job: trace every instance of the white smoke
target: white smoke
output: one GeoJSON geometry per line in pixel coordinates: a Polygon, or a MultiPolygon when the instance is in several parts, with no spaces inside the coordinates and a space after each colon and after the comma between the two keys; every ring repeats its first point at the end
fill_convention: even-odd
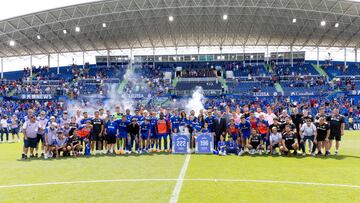
{"type": "Polygon", "coordinates": [[[82,112],[86,112],[91,116],[93,116],[95,111],[99,110],[100,106],[99,101],[98,101],[94,98],[89,97],[86,101],[74,100],[69,100],[67,103],[67,111],[68,111],[70,116],[75,116],[77,111],[79,110],[82,112]]]}
{"type": "Polygon", "coordinates": [[[118,89],[118,85],[116,84],[112,84],[109,89],[108,96],[109,99],[106,100],[104,104],[104,108],[107,110],[113,111],[114,110],[116,106],[120,106],[121,111],[124,112],[125,112],[126,109],[130,109],[131,112],[133,112],[134,108],[135,101],[128,97],[128,95],[124,92],[119,92],[118,89]]]}
{"type": "MultiPolygon", "coordinates": [[[[110,86],[108,94],[109,99],[105,102],[105,109],[109,110],[113,110],[116,106],[120,106],[121,112],[125,112],[126,109],[130,109],[131,112],[134,112],[134,107],[136,102],[132,99],[129,96],[124,90],[127,88],[125,86],[123,90],[120,90],[118,84],[114,84],[110,86]]],[[[128,68],[123,76],[123,80],[128,80],[128,84],[129,83],[136,78],[136,74],[135,76],[133,69],[128,68]]]]}
{"type": "MultiPolygon", "coordinates": [[[[111,110],[109,111],[114,112],[116,106],[120,106],[121,112],[125,112],[126,109],[130,109],[131,113],[134,111],[135,101],[129,97],[127,93],[123,91],[119,91],[119,84],[112,84],[108,86],[108,90],[107,95],[108,99],[103,102],[100,102],[99,95],[91,95],[87,96],[85,101],[75,100],[68,101],[68,106],[67,110],[68,110],[70,115],[76,115],[76,111],[79,110],[82,112],[88,112],[91,117],[94,112],[102,108],[106,110],[111,110]]],[[[131,70],[127,69],[126,73],[123,76],[123,80],[128,79],[126,80],[131,80],[130,78],[136,77],[131,70]]]]}
{"type": "Polygon", "coordinates": [[[202,87],[197,86],[194,91],[191,98],[188,100],[185,106],[185,110],[188,115],[192,109],[193,110],[195,111],[195,115],[199,115],[200,111],[204,109],[204,107],[203,103],[205,102],[205,98],[203,94],[203,90],[202,87]]]}

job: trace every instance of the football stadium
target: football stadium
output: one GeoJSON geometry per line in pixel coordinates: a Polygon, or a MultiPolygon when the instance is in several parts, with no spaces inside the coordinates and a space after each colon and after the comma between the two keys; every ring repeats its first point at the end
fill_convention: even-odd
{"type": "Polygon", "coordinates": [[[0,202],[226,202],[360,202],[360,64],[358,54],[360,47],[360,1],[350,0],[63,0],[2,0],[0,4],[0,134],[0,202]]]}

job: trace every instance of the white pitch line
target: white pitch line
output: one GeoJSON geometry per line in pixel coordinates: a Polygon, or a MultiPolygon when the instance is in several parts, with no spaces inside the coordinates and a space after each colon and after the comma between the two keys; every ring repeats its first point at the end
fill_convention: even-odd
{"type": "Polygon", "coordinates": [[[172,193],[171,197],[169,201],[169,203],[177,203],[184,179],[188,166],[190,159],[191,154],[187,154],[183,165],[181,170],[177,181],[174,189],[172,193]]]}
{"type": "Polygon", "coordinates": [[[286,181],[266,180],[255,180],[235,179],[209,179],[203,178],[205,179],[198,178],[200,179],[184,179],[184,181],[204,181],[223,182],[236,182],[255,183],[265,183],[280,184],[284,184],[303,185],[324,186],[333,187],[342,187],[355,188],[360,189],[360,185],[342,184],[321,183],[311,182],[306,182],[290,181],[286,181]]]}
{"type": "Polygon", "coordinates": [[[325,186],[332,187],[340,187],[360,189],[360,185],[340,184],[323,183],[309,182],[286,181],[264,180],[255,180],[233,179],[209,179],[205,178],[193,179],[186,179],[170,178],[168,179],[125,179],[103,180],[74,181],[62,182],[54,182],[42,183],[24,184],[8,185],[4,185],[0,186],[0,188],[9,188],[26,187],[39,186],[56,185],[79,184],[96,183],[100,183],[123,182],[159,182],[184,181],[188,181],[209,182],[233,182],[256,183],[263,183],[278,184],[301,185],[325,186]]]}
{"type": "Polygon", "coordinates": [[[28,184],[24,184],[8,185],[4,185],[0,186],[0,188],[7,188],[26,187],[37,186],[56,185],[77,184],[94,183],[98,183],[117,182],[161,182],[172,181],[176,181],[179,179],[174,179],[176,178],[172,179],[123,179],[105,180],[93,180],[75,181],[57,182],[38,183],[28,184]]]}

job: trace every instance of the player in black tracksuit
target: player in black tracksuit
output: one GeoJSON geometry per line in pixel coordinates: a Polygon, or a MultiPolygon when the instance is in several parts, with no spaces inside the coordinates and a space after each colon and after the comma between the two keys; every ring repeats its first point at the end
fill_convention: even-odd
{"type": "Polygon", "coordinates": [[[127,149],[129,153],[131,153],[134,141],[135,141],[135,152],[140,154],[139,145],[140,127],[138,123],[136,118],[133,118],[131,123],[128,125],[127,130],[128,128],[127,145],[127,149]]]}
{"type": "Polygon", "coordinates": [[[315,124],[317,131],[317,135],[315,139],[316,142],[317,143],[314,142],[314,146],[315,148],[315,144],[317,145],[318,151],[318,155],[322,155],[322,149],[324,149],[326,148],[326,144],[328,141],[330,133],[330,129],[328,124],[325,121],[325,117],[321,117],[321,115],[317,120],[319,121],[315,124]]]}
{"type": "Polygon", "coordinates": [[[94,154],[94,148],[97,143],[96,149],[100,151],[102,150],[102,144],[104,128],[104,121],[101,119],[98,111],[97,111],[94,113],[95,117],[91,120],[91,124],[93,127],[90,135],[91,145],[91,150],[94,154]]]}
{"type": "Polygon", "coordinates": [[[285,131],[282,135],[282,145],[280,148],[283,154],[288,155],[291,149],[292,150],[294,151],[293,154],[295,155],[297,154],[297,150],[299,147],[299,145],[295,134],[292,130],[291,132],[291,125],[289,124],[288,123],[285,127],[285,131]]]}
{"type": "Polygon", "coordinates": [[[330,128],[329,143],[327,148],[326,155],[330,155],[330,152],[332,145],[334,138],[336,142],[336,146],[335,155],[337,155],[339,149],[341,138],[344,134],[345,126],[345,117],[339,114],[339,109],[334,109],[333,112],[333,114],[327,118],[328,123],[330,128]]]}

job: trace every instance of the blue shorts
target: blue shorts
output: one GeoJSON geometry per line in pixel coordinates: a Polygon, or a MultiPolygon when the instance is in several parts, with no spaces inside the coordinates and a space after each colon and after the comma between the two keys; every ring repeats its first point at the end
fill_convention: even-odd
{"type": "Polygon", "coordinates": [[[242,134],[242,137],[248,139],[250,138],[250,134],[242,134]]]}
{"type": "Polygon", "coordinates": [[[167,139],[167,135],[169,135],[165,133],[163,134],[158,134],[157,138],[158,136],[158,139],[164,138],[164,140],[167,139]]]}
{"type": "Polygon", "coordinates": [[[37,138],[28,138],[25,140],[24,138],[24,147],[27,148],[36,148],[37,144],[37,138]]]}
{"type": "Polygon", "coordinates": [[[239,149],[235,148],[231,149],[226,149],[226,153],[228,154],[232,153],[237,155],[239,153],[239,149]]]}
{"type": "Polygon", "coordinates": [[[306,142],[308,140],[312,140],[310,141],[314,142],[314,135],[310,136],[305,136],[303,137],[303,141],[306,142]]]}
{"type": "Polygon", "coordinates": [[[141,134],[141,139],[145,140],[148,139],[149,135],[148,137],[148,133],[144,134],[141,134]]]}
{"type": "Polygon", "coordinates": [[[150,134],[150,138],[153,139],[157,139],[157,137],[156,133],[152,131],[150,134]]]}
{"type": "Polygon", "coordinates": [[[11,134],[15,135],[13,134],[19,134],[19,128],[11,128],[11,132],[10,130],[11,134]]]}
{"type": "Polygon", "coordinates": [[[55,140],[52,139],[50,140],[46,143],[46,145],[51,146],[51,145],[55,145],[55,140]]]}
{"type": "Polygon", "coordinates": [[[267,140],[267,134],[260,134],[262,139],[265,140],[267,140]]]}
{"type": "Polygon", "coordinates": [[[127,132],[120,132],[117,137],[117,138],[121,139],[119,138],[127,138],[127,132]]]}
{"type": "Polygon", "coordinates": [[[233,139],[233,140],[237,140],[237,134],[233,134],[231,135],[233,139]]]}
{"type": "Polygon", "coordinates": [[[266,145],[267,147],[270,143],[267,138],[267,134],[261,134],[261,137],[263,141],[266,145]]]}

